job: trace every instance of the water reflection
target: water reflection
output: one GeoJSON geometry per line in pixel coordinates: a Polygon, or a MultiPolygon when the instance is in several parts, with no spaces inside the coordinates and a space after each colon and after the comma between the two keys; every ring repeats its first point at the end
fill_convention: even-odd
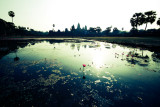
{"type": "Polygon", "coordinates": [[[14,59],[14,61],[19,61],[20,59],[20,58],[16,56],[14,59]]]}
{"type": "Polygon", "coordinates": [[[141,55],[134,51],[130,52],[125,56],[127,56],[126,60],[130,63],[135,65],[136,64],[140,65],[141,66],[148,66],[149,64],[149,60],[150,62],[148,55],[144,56],[142,55],[144,54],[141,55]]]}
{"type": "Polygon", "coordinates": [[[155,62],[160,62],[160,53],[158,53],[154,52],[152,55],[152,60],[155,62]]]}
{"type": "Polygon", "coordinates": [[[107,57],[104,57],[104,53],[99,49],[95,50],[93,53],[93,57],[92,64],[94,64],[96,68],[100,68],[104,65],[104,61],[103,60],[107,57]]]}
{"type": "Polygon", "coordinates": [[[159,93],[160,86],[158,85],[160,82],[159,53],[151,52],[147,50],[138,49],[116,45],[114,44],[99,42],[96,41],[78,40],[71,39],[67,40],[60,39],[60,40],[43,40],[34,41],[36,40],[16,41],[7,41],[1,42],[0,55],[1,56],[0,63],[0,106],[56,106],[103,106],[101,107],[111,106],[115,107],[120,106],[152,106],[160,104],[159,96],[160,92],[159,93]]]}
{"type": "Polygon", "coordinates": [[[71,49],[74,50],[75,48],[75,44],[71,44],[71,49]]]}

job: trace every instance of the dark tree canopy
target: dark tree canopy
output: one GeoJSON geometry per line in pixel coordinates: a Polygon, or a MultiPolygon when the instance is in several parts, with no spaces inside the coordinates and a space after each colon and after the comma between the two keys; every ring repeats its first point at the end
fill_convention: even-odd
{"type": "Polygon", "coordinates": [[[100,27],[97,27],[96,29],[99,34],[102,30],[100,27]]]}
{"type": "Polygon", "coordinates": [[[119,32],[118,28],[116,27],[113,28],[113,33],[118,34],[119,32]]]}
{"type": "Polygon", "coordinates": [[[151,23],[155,22],[156,18],[156,12],[154,11],[147,11],[149,12],[145,12],[145,22],[143,23],[146,23],[145,31],[147,29],[147,25],[148,23],[153,24],[151,23]]]}
{"type": "Polygon", "coordinates": [[[145,15],[142,13],[135,13],[131,19],[130,20],[131,25],[132,27],[137,29],[137,27],[143,24],[145,20],[145,15]]]}
{"type": "Polygon", "coordinates": [[[136,26],[136,19],[132,17],[130,20],[131,25],[134,29],[136,26]]]}
{"type": "Polygon", "coordinates": [[[96,28],[90,27],[89,31],[92,33],[96,33],[96,28]]]}
{"type": "Polygon", "coordinates": [[[111,31],[112,27],[107,27],[105,31],[106,35],[108,35],[111,31]]]}
{"type": "Polygon", "coordinates": [[[160,27],[160,17],[157,21],[157,25],[159,25],[160,27]]]}

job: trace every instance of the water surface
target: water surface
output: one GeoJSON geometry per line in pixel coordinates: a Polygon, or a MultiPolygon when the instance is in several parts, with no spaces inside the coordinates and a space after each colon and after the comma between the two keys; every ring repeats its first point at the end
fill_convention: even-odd
{"type": "Polygon", "coordinates": [[[153,52],[139,48],[134,48],[113,44],[103,42],[83,40],[73,39],[75,40],[70,39],[66,40],[32,40],[6,41],[1,44],[0,53],[1,51],[0,68],[0,106],[23,106],[36,106],[34,107],[43,106],[48,106],[52,107],[57,106],[69,106],[67,107],[76,106],[111,107],[129,106],[140,107],[144,106],[151,107],[160,106],[160,84],[160,60],[159,53],[153,52]],[[82,67],[84,63],[87,67],[82,67]]]}

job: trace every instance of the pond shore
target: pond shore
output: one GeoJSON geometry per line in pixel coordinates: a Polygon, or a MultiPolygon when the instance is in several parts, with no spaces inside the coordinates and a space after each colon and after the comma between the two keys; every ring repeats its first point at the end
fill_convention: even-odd
{"type": "Polygon", "coordinates": [[[85,39],[95,40],[105,42],[113,43],[122,45],[127,46],[136,47],[151,50],[149,51],[160,52],[160,38],[143,37],[85,37],[85,39]]]}
{"type": "Polygon", "coordinates": [[[47,37],[7,37],[3,38],[0,38],[0,40],[64,40],[73,39],[71,40],[75,39],[74,40],[82,39],[95,40],[99,41],[112,43],[117,44],[123,45],[126,46],[135,47],[145,49],[147,49],[154,52],[160,52],[160,38],[143,37],[90,37],[74,38],[68,38],[64,37],[63,39],[63,37],[59,38],[55,37],[57,38],[47,37]]]}

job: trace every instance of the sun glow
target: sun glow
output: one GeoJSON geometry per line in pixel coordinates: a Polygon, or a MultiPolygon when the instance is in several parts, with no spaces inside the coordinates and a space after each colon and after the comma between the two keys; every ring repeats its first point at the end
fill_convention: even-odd
{"type": "Polygon", "coordinates": [[[92,59],[93,64],[97,69],[101,68],[104,64],[104,60],[105,56],[102,54],[104,54],[101,49],[100,47],[99,49],[95,50],[93,54],[93,61],[92,59]]]}

